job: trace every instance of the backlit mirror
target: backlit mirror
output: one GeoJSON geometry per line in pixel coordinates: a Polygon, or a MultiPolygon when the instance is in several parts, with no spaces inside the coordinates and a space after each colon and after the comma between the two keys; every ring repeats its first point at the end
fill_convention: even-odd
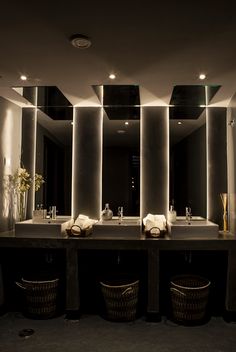
{"type": "Polygon", "coordinates": [[[98,85],[93,87],[94,91],[103,107],[103,154],[102,185],[102,209],[107,202],[113,211],[113,215],[117,216],[118,207],[122,206],[124,209],[124,216],[140,216],[140,98],[138,85],[98,85]]]}
{"type": "Polygon", "coordinates": [[[221,87],[218,85],[178,85],[173,88],[172,95],[170,101],[169,115],[170,141],[170,173],[169,178],[170,182],[169,186],[170,204],[174,205],[177,215],[185,215],[185,207],[191,207],[193,216],[201,216],[206,218],[207,206],[207,173],[206,166],[207,162],[206,127],[206,107],[210,102],[221,87]]]}
{"type": "Polygon", "coordinates": [[[102,202],[103,208],[105,203],[109,203],[114,215],[116,216],[118,207],[123,205],[124,209],[124,216],[139,216],[140,212],[140,120],[110,120],[104,111],[103,124],[103,163],[102,202]]]}
{"type": "Polygon", "coordinates": [[[170,200],[170,204],[174,204],[175,209],[178,215],[182,216],[185,215],[185,207],[190,206],[192,211],[192,215],[206,217],[207,193],[206,156],[206,116],[205,109],[198,119],[193,119],[177,120],[171,119],[169,124],[170,132],[170,174],[169,178],[170,182],[169,188],[170,200]]]}
{"type": "Polygon", "coordinates": [[[38,110],[37,115],[36,153],[36,172],[44,175],[45,183],[39,191],[35,193],[35,205],[43,204],[48,210],[49,206],[56,205],[58,211],[58,215],[71,215],[71,187],[72,165],[72,128],[71,121],[65,120],[61,121],[53,120],[42,112],[38,110]]]}
{"type": "MultiPolygon", "coordinates": [[[[73,106],[59,89],[55,86],[26,86],[12,88],[26,101],[30,103],[31,107],[37,109],[36,147],[35,172],[44,176],[45,182],[41,188],[35,194],[35,207],[42,205],[47,209],[53,205],[57,206],[57,215],[71,215],[71,188],[72,166],[72,132],[73,106]]],[[[33,115],[35,111],[31,109],[33,115]]]]}

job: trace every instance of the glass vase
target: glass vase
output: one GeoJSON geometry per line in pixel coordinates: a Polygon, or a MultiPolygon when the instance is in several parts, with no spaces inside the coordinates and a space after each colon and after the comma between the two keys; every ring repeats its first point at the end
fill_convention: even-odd
{"type": "Polygon", "coordinates": [[[24,191],[26,192],[17,192],[16,196],[15,207],[16,205],[15,214],[15,220],[18,221],[22,221],[26,220],[27,208],[28,191],[24,191]]]}
{"type": "Polygon", "coordinates": [[[227,211],[228,205],[228,194],[226,193],[221,193],[220,195],[222,203],[223,209],[223,232],[228,232],[228,215],[227,211]]]}

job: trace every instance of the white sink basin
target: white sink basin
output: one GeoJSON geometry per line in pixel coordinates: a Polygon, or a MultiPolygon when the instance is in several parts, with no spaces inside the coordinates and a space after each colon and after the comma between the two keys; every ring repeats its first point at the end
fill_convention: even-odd
{"type": "Polygon", "coordinates": [[[139,217],[124,217],[121,223],[119,223],[118,218],[119,217],[114,217],[113,219],[105,221],[99,220],[93,227],[93,234],[91,235],[98,237],[113,237],[117,238],[126,237],[139,238],[141,233],[141,221],[139,217]]]}
{"type": "Polygon", "coordinates": [[[213,238],[217,238],[219,234],[219,226],[216,224],[210,221],[203,218],[197,217],[196,216],[196,221],[193,217],[193,220],[192,218],[190,224],[185,220],[184,220],[177,218],[176,222],[170,223],[172,222],[168,222],[167,225],[169,234],[172,238],[181,239],[187,239],[189,238],[194,239],[213,238]]]}
{"type": "Polygon", "coordinates": [[[55,219],[46,219],[32,220],[32,219],[16,223],[15,226],[15,233],[16,237],[62,237],[66,236],[66,228],[71,227],[73,223],[73,219],[68,216],[59,216],[55,219]]]}

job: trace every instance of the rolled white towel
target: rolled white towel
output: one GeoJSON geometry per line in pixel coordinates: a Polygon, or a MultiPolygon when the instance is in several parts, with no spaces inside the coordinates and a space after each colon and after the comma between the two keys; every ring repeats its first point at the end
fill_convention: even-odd
{"type": "Polygon", "coordinates": [[[88,216],[81,214],[79,214],[79,215],[75,221],[74,225],[76,225],[80,227],[82,229],[86,229],[93,226],[98,220],[92,219],[91,220],[88,216]]]}
{"type": "Polygon", "coordinates": [[[145,229],[146,231],[150,231],[151,228],[156,227],[160,229],[162,231],[166,229],[166,219],[164,215],[160,214],[158,214],[154,215],[149,213],[143,220],[143,225],[144,223],[145,229]]]}

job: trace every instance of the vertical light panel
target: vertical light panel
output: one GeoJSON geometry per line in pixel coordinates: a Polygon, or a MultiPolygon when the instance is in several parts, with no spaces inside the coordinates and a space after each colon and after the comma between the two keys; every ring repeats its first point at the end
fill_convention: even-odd
{"type": "Polygon", "coordinates": [[[73,216],[76,217],[80,214],[84,214],[94,218],[100,218],[101,202],[101,190],[102,160],[102,116],[101,107],[79,107],[75,109],[74,115],[73,136],[73,174],[72,178],[73,200],[72,208],[73,210],[73,216]]]}
{"type": "Polygon", "coordinates": [[[142,107],[141,116],[141,217],[147,216],[147,213],[158,214],[163,214],[167,215],[169,200],[169,133],[168,108],[166,107],[142,107]]]}
{"type": "Polygon", "coordinates": [[[8,175],[13,175],[19,166],[19,163],[21,151],[21,108],[11,102],[1,97],[0,98],[0,167],[0,232],[4,231],[11,230],[14,224],[14,201],[11,190],[7,186],[8,175]]]}
{"type": "Polygon", "coordinates": [[[72,133],[72,175],[71,192],[71,214],[72,218],[75,218],[75,211],[74,206],[75,202],[74,195],[75,194],[74,189],[74,184],[76,184],[72,181],[75,179],[75,137],[76,139],[75,132],[75,107],[73,107],[73,112],[72,133]]]}
{"type": "MultiPolygon", "coordinates": [[[[209,197],[210,192],[209,175],[210,164],[209,153],[209,127],[208,110],[208,106],[206,106],[206,194],[206,203],[207,201],[206,210],[206,218],[209,219],[211,205],[210,204],[210,195],[209,197]]],[[[205,87],[206,91],[207,93],[207,87],[205,87]]],[[[207,94],[206,92],[206,96],[207,98],[207,94]]],[[[206,98],[206,102],[208,101],[206,98]]]]}
{"type": "MultiPolygon", "coordinates": [[[[21,156],[21,160],[22,166],[24,166],[31,175],[35,175],[36,141],[36,108],[22,108],[22,137],[21,156]]],[[[34,204],[34,200],[35,194],[33,187],[31,187],[28,194],[27,209],[27,218],[31,218],[34,204]]]]}

